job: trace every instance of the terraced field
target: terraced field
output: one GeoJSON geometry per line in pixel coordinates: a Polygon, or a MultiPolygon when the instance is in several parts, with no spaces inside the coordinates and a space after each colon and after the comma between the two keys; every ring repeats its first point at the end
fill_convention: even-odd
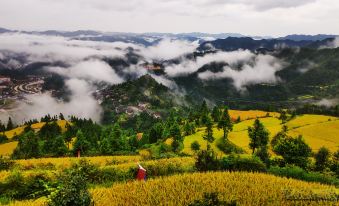
{"type": "MultiPolygon", "coordinates": [[[[335,117],[326,116],[322,115],[301,115],[303,116],[298,116],[294,119],[286,123],[289,129],[289,135],[295,136],[302,135],[314,151],[318,150],[320,147],[324,146],[328,148],[333,152],[339,148],[339,119],[335,117]]],[[[236,124],[234,124],[233,130],[229,135],[229,140],[249,153],[250,151],[248,147],[249,143],[249,139],[247,129],[248,127],[253,125],[254,119],[249,119],[236,124]]],[[[260,120],[270,132],[270,139],[275,135],[281,130],[282,126],[281,122],[278,118],[274,117],[262,117],[264,118],[259,118],[260,120]]],[[[184,143],[185,147],[184,151],[187,153],[192,153],[190,146],[193,141],[198,141],[202,146],[202,148],[206,148],[206,141],[204,141],[202,137],[204,133],[204,128],[198,128],[198,133],[185,137],[184,143]]],[[[216,139],[221,138],[223,134],[221,130],[214,128],[214,136],[216,139]]],[[[245,116],[245,110],[241,113],[245,116]]],[[[212,146],[216,148],[215,142],[212,146]]],[[[221,152],[217,148],[216,151],[221,152]]],[[[252,115],[252,112],[249,113],[252,115]]]]}
{"type": "MultiPolygon", "coordinates": [[[[308,183],[296,180],[278,177],[270,175],[257,173],[233,172],[213,172],[211,173],[203,173],[183,174],[152,179],[145,182],[135,181],[124,183],[118,183],[108,188],[101,188],[99,187],[89,190],[93,197],[94,204],[99,206],[112,205],[171,205],[176,206],[187,205],[202,198],[204,193],[217,192],[222,200],[229,201],[234,200],[239,205],[244,205],[248,206],[255,205],[336,205],[337,201],[319,200],[326,197],[328,199],[333,198],[338,191],[332,186],[327,186],[315,183],[308,183]],[[306,201],[312,197],[313,201],[306,201]],[[304,200],[302,203],[300,199],[304,200]]],[[[15,202],[10,206],[35,205],[44,205],[44,199],[32,201],[15,202]]]]}

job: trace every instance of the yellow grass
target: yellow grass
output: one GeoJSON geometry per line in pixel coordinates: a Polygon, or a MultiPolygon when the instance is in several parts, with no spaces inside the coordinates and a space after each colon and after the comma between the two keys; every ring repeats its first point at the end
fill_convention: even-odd
{"type": "MultiPolygon", "coordinates": [[[[253,126],[253,124],[255,120],[254,119],[252,120],[246,120],[234,125],[233,131],[229,133],[229,140],[238,146],[244,149],[245,151],[250,152],[249,145],[250,140],[248,135],[248,131],[247,130],[249,126],[253,126]]],[[[271,138],[278,133],[281,129],[282,125],[281,126],[281,121],[276,118],[270,117],[268,118],[261,118],[260,120],[265,126],[270,133],[270,138],[271,138]]]]}
{"type": "Polygon", "coordinates": [[[10,156],[12,154],[14,150],[17,146],[18,142],[16,141],[7,143],[3,144],[0,144],[0,156],[10,156]]]}
{"type": "Polygon", "coordinates": [[[229,113],[232,119],[237,119],[239,116],[241,120],[254,119],[258,117],[266,117],[266,116],[268,112],[270,116],[275,117],[279,117],[280,115],[279,113],[275,112],[269,112],[257,110],[250,110],[246,111],[236,110],[229,110],[229,113]]]}
{"type": "Polygon", "coordinates": [[[101,166],[119,164],[131,162],[136,162],[140,161],[140,156],[97,156],[95,157],[88,157],[78,158],[74,157],[56,158],[41,158],[37,159],[19,160],[15,160],[15,163],[19,165],[24,169],[32,169],[42,167],[48,165],[52,165],[57,168],[61,169],[70,167],[72,163],[79,161],[80,159],[84,159],[88,160],[92,163],[101,166]]]}
{"type": "Polygon", "coordinates": [[[302,135],[304,138],[307,144],[309,144],[313,150],[317,150],[321,147],[324,146],[331,150],[333,152],[337,151],[339,148],[339,120],[335,120],[331,121],[327,121],[322,123],[318,123],[304,126],[291,130],[288,133],[293,136],[295,136],[302,135]]]}
{"type": "Polygon", "coordinates": [[[305,115],[297,116],[297,118],[293,119],[285,124],[290,128],[288,129],[292,129],[303,126],[316,124],[326,122],[329,120],[335,120],[339,118],[329,116],[321,115],[313,115],[307,114],[305,115]]]}
{"type": "MultiPolygon", "coordinates": [[[[212,172],[210,173],[204,173],[184,174],[161,178],[152,179],[145,182],[141,181],[135,181],[127,183],[118,183],[109,188],[98,188],[90,189],[95,205],[99,206],[116,205],[159,205],[180,206],[187,205],[198,199],[202,199],[204,193],[218,192],[220,200],[230,201],[235,200],[239,206],[275,205],[336,205],[337,202],[313,200],[314,201],[298,201],[288,200],[286,195],[290,195],[291,198],[301,198],[322,197],[333,198],[337,191],[334,186],[328,186],[315,183],[311,183],[264,174],[237,172],[212,172]]],[[[12,203],[11,206],[33,205],[39,206],[44,204],[44,199],[40,199],[36,201],[25,201],[12,203]]]]}
{"type": "MultiPolygon", "coordinates": [[[[196,133],[185,137],[184,140],[184,147],[183,152],[187,153],[188,154],[193,154],[193,152],[191,149],[191,144],[195,141],[199,141],[197,142],[201,145],[200,149],[205,149],[207,148],[207,144],[206,140],[203,139],[203,137],[205,133],[205,127],[200,127],[202,128],[198,128],[196,133]]],[[[222,131],[223,130],[219,130],[215,127],[213,128],[214,136],[216,139],[221,137],[223,136],[222,131]]],[[[218,149],[216,145],[216,142],[218,141],[214,141],[211,145],[211,148],[215,151],[220,155],[223,155],[223,152],[218,149]]]]}
{"type": "MultiPolygon", "coordinates": [[[[13,138],[16,135],[20,135],[24,130],[25,126],[22,126],[9,131],[6,131],[5,134],[9,139],[13,138]]],[[[43,125],[45,125],[45,123],[44,122],[40,122],[31,125],[32,129],[34,129],[36,131],[40,130],[43,125]]],[[[61,128],[63,132],[66,130],[66,126],[65,128],[67,121],[65,120],[58,120],[57,122],[58,124],[61,128]]]]}

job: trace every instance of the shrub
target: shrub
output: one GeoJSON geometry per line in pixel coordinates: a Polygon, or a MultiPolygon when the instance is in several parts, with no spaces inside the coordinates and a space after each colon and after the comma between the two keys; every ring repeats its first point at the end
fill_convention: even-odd
{"type": "Polygon", "coordinates": [[[24,178],[19,172],[15,171],[3,182],[5,183],[0,184],[0,196],[4,198],[15,199],[26,199],[37,198],[42,196],[47,195],[47,191],[45,189],[45,185],[47,181],[47,178],[43,175],[42,174],[31,176],[27,178],[24,178]]]}
{"type": "Polygon", "coordinates": [[[317,172],[308,172],[301,168],[297,166],[290,166],[282,167],[282,168],[274,166],[269,169],[268,172],[275,175],[280,176],[298,179],[310,182],[317,182],[339,186],[339,180],[335,177],[317,172]]]}
{"type": "Polygon", "coordinates": [[[220,200],[218,196],[218,193],[204,193],[204,197],[202,199],[194,201],[193,203],[189,204],[189,206],[237,206],[236,201],[232,201],[228,202],[220,200]]]}
{"type": "Polygon", "coordinates": [[[199,152],[198,153],[196,159],[195,166],[198,171],[203,171],[218,170],[219,168],[219,160],[218,160],[214,151],[209,149],[207,150],[202,150],[199,152]]]}
{"type": "Polygon", "coordinates": [[[15,164],[13,160],[12,162],[11,160],[0,157],[0,171],[3,170],[8,170],[15,164]]]}
{"type": "Polygon", "coordinates": [[[194,141],[191,145],[191,149],[194,151],[196,151],[200,150],[200,146],[201,147],[198,141],[194,141]]]}
{"type": "Polygon", "coordinates": [[[257,157],[253,156],[252,157],[240,158],[240,156],[230,155],[230,156],[222,158],[221,163],[221,169],[225,170],[234,171],[243,171],[260,172],[264,172],[266,171],[266,167],[264,163],[257,157]]]}
{"type": "Polygon", "coordinates": [[[216,142],[218,148],[226,154],[237,153],[235,154],[240,154],[244,153],[243,149],[237,146],[233,143],[227,139],[221,138],[217,140],[217,144],[216,142]]]}
{"type": "Polygon", "coordinates": [[[71,173],[74,171],[76,171],[81,175],[88,181],[92,183],[99,181],[100,176],[100,172],[99,167],[89,162],[88,160],[84,159],[80,159],[80,161],[72,164],[71,168],[66,171],[71,173]]]}
{"type": "Polygon", "coordinates": [[[61,184],[48,196],[48,205],[51,206],[89,206],[91,203],[91,196],[87,188],[87,182],[88,180],[81,169],[82,168],[74,168],[66,172],[60,179],[61,184]]]}

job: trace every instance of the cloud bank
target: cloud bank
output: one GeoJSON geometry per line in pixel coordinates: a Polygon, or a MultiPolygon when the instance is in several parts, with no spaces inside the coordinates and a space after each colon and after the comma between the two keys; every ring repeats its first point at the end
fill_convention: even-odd
{"type": "Polygon", "coordinates": [[[46,114],[57,115],[62,112],[65,116],[74,115],[83,118],[91,118],[96,121],[100,121],[102,111],[101,107],[97,101],[91,96],[93,90],[92,86],[83,80],[75,79],[66,80],[66,87],[70,90],[71,94],[70,100],[67,102],[60,101],[54,98],[48,93],[37,95],[27,95],[27,102],[23,102],[19,104],[18,110],[14,112],[13,116],[15,121],[18,122],[29,120],[34,118],[38,119],[46,114]]]}

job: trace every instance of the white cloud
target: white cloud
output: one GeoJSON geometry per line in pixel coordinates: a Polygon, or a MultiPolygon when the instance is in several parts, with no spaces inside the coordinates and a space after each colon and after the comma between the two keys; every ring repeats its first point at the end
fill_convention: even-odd
{"type": "Polygon", "coordinates": [[[88,81],[99,82],[105,82],[111,84],[115,84],[122,83],[124,80],[116,74],[114,70],[106,63],[98,60],[88,60],[79,63],[67,68],[57,67],[50,67],[49,66],[48,71],[56,73],[69,78],[73,78],[84,79],[88,81]]]}
{"type": "Polygon", "coordinates": [[[29,95],[26,97],[28,103],[25,102],[21,102],[17,110],[12,114],[11,114],[16,122],[26,121],[35,118],[39,118],[47,114],[56,115],[62,112],[65,116],[72,115],[83,118],[91,118],[96,121],[100,121],[100,117],[102,112],[101,108],[97,101],[91,96],[91,92],[93,89],[86,81],[77,79],[70,79],[66,81],[66,85],[71,92],[71,97],[69,102],[60,101],[54,98],[48,93],[37,95],[29,95]]]}
{"type": "Polygon", "coordinates": [[[338,48],[339,46],[339,37],[336,37],[335,39],[326,46],[322,47],[323,48],[338,48]]]}
{"type": "Polygon", "coordinates": [[[156,44],[156,45],[145,48],[143,48],[140,52],[140,54],[149,60],[164,60],[173,59],[179,57],[188,53],[192,53],[198,46],[198,43],[196,42],[191,43],[191,42],[177,40],[165,39],[156,44]]]}
{"type": "Polygon", "coordinates": [[[243,66],[240,71],[229,66],[224,67],[224,71],[215,73],[208,71],[199,74],[199,78],[204,80],[229,78],[233,80],[233,85],[239,90],[243,90],[245,85],[249,85],[261,83],[276,83],[280,79],[274,74],[278,71],[282,69],[282,66],[277,59],[271,56],[267,55],[258,55],[253,62],[249,62],[243,66]]]}
{"type": "Polygon", "coordinates": [[[322,99],[314,104],[321,106],[330,107],[335,106],[339,104],[339,99],[322,99]]]}
{"type": "Polygon", "coordinates": [[[113,57],[122,57],[126,54],[123,49],[131,45],[128,44],[120,43],[112,43],[100,42],[88,41],[72,40],[67,38],[61,37],[52,36],[34,35],[18,33],[6,33],[0,35],[0,50],[6,50],[11,52],[20,53],[24,53],[28,55],[28,61],[67,61],[65,62],[74,61],[79,61],[85,58],[93,56],[97,56],[102,57],[102,56],[113,57]],[[122,48],[122,50],[116,48],[118,47],[122,48]]]}
{"type": "Polygon", "coordinates": [[[248,61],[255,56],[254,54],[247,50],[246,51],[238,50],[240,51],[226,52],[220,52],[209,54],[207,54],[202,57],[197,57],[196,60],[190,60],[184,59],[180,64],[174,65],[170,65],[165,68],[165,71],[168,75],[173,77],[178,76],[182,76],[196,72],[198,69],[207,64],[214,62],[225,62],[231,65],[239,63],[239,62],[248,61]]]}

